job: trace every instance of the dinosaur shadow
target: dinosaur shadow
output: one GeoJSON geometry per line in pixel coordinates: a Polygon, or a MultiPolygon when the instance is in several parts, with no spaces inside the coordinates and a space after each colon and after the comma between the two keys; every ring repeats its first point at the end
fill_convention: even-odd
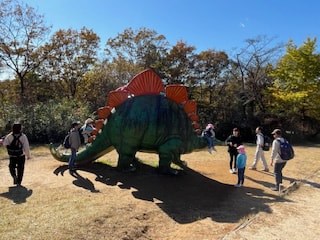
{"type": "Polygon", "coordinates": [[[4,193],[1,193],[0,196],[3,197],[7,198],[13,201],[14,204],[18,204],[25,203],[27,198],[31,196],[33,192],[31,189],[27,189],[26,187],[22,186],[12,186],[14,187],[9,187],[9,191],[4,193]]]}
{"type": "MultiPolygon", "coordinates": [[[[85,178],[82,176],[75,170],[70,172],[70,175],[77,179],[73,181],[73,184],[77,186],[96,193],[101,191],[96,189],[93,183],[87,178],[85,178]]],[[[56,169],[55,169],[54,173],[55,175],[59,175],[59,173],[63,176],[65,171],[69,170],[68,166],[66,165],[62,166],[61,166],[56,169]]]]}
{"type": "MultiPolygon", "coordinates": [[[[268,203],[276,201],[287,201],[277,196],[266,193],[261,189],[246,187],[237,189],[232,185],[222,183],[209,178],[187,167],[177,176],[170,176],[157,174],[156,168],[141,163],[137,172],[133,173],[123,173],[116,170],[116,168],[100,163],[94,163],[89,165],[77,168],[78,170],[85,171],[96,175],[96,181],[112,186],[117,186],[122,189],[134,189],[132,194],[135,198],[147,201],[152,201],[169,216],[178,223],[189,223],[210,217],[213,221],[222,222],[237,222],[241,219],[251,214],[255,214],[261,211],[272,213],[268,203]]],[[[60,167],[53,172],[57,174],[67,170],[60,167]]]]}

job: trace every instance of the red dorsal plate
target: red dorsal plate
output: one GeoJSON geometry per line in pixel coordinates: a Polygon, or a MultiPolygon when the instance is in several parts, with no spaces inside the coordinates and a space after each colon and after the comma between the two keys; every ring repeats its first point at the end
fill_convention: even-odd
{"type": "Polygon", "coordinates": [[[124,91],[111,91],[108,96],[107,106],[109,106],[112,110],[112,108],[117,106],[124,102],[124,101],[128,99],[129,93],[130,92],[124,91]]]}
{"type": "Polygon", "coordinates": [[[100,119],[104,119],[108,118],[109,114],[110,115],[112,108],[107,106],[106,107],[102,107],[98,109],[98,116],[100,119]]]}
{"type": "Polygon", "coordinates": [[[98,119],[100,120],[96,120],[95,123],[95,127],[98,132],[101,128],[102,128],[104,124],[104,120],[102,119],[98,119]]]}
{"type": "Polygon", "coordinates": [[[192,114],[188,117],[193,121],[198,122],[199,121],[199,117],[195,114],[192,114]]]}
{"type": "Polygon", "coordinates": [[[155,73],[152,70],[148,69],[135,76],[129,83],[127,86],[127,88],[130,92],[132,94],[135,96],[153,94],[159,94],[164,90],[164,86],[160,77],[155,73]]]}
{"type": "Polygon", "coordinates": [[[179,104],[187,101],[188,100],[188,96],[187,91],[185,86],[179,85],[168,85],[165,90],[166,96],[167,98],[171,99],[177,103],[179,104]]]}
{"type": "Polygon", "coordinates": [[[193,125],[194,129],[199,129],[200,128],[200,124],[196,122],[195,122],[191,125],[193,125]]]}
{"type": "Polygon", "coordinates": [[[191,115],[196,114],[196,102],[193,100],[187,100],[185,104],[184,105],[184,109],[188,115],[191,115]]]}
{"type": "Polygon", "coordinates": [[[196,129],[195,131],[197,135],[201,135],[202,133],[203,132],[199,129],[196,129]]]}

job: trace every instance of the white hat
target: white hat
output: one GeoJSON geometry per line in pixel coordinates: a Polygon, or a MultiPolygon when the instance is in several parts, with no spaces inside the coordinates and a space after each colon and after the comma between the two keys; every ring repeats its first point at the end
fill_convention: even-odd
{"type": "Polygon", "coordinates": [[[88,118],[85,122],[86,125],[94,122],[91,118],[88,118]]]}

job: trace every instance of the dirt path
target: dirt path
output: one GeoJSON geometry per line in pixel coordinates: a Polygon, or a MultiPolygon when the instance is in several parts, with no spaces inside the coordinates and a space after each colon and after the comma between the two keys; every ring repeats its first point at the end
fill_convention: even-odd
{"type": "MultiPolygon", "coordinates": [[[[188,168],[178,177],[158,175],[153,167],[142,163],[137,173],[127,174],[116,171],[114,167],[97,163],[78,170],[75,175],[70,175],[65,165],[52,159],[46,150],[36,152],[33,159],[26,164],[25,176],[22,188],[13,187],[7,168],[8,161],[0,156],[0,205],[1,209],[0,230],[0,239],[121,239],[125,240],[132,239],[174,240],[213,239],[316,239],[319,235],[317,214],[319,210],[319,175],[320,163],[316,158],[320,153],[320,148],[297,147],[297,157],[289,163],[284,170],[284,186],[288,187],[291,182],[306,179],[298,190],[282,197],[268,189],[275,183],[272,174],[259,171],[246,171],[245,187],[238,189],[234,188],[237,176],[228,172],[228,157],[225,147],[217,147],[218,152],[212,155],[204,151],[185,155],[181,158],[188,163],[188,168]],[[18,213],[18,217],[12,213],[18,213]]],[[[158,158],[156,155],[138,153],[138,157],[145,163],[151,162],[158,158]]],[[[113,152],[104,156],[112,165],[117,159],[117,154],[113,152]]],[[[255,147],[248,147],[248,166],[251,162],[255,147]]]]}

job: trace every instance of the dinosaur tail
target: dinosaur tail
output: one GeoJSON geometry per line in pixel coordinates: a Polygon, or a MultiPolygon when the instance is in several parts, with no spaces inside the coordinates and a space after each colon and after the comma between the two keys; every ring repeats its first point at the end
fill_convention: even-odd
{"type": "MultiPolygon", "coordinates": [[[[104,130],[106,128],[103,128],[94,141],[85,148],[77,153],[75,163],[77,165],[85,164],[93,161],[99,158],[105,154],[113,150],[114,148],[111,144],[104,130]]],[[[68,162],[70,158],[71,154],[64,153],[60,153],[57,148],[56,149],[52,143],[50,145],[50,151],[52,155],[56,160],[64,162],[68,162]]]]}

